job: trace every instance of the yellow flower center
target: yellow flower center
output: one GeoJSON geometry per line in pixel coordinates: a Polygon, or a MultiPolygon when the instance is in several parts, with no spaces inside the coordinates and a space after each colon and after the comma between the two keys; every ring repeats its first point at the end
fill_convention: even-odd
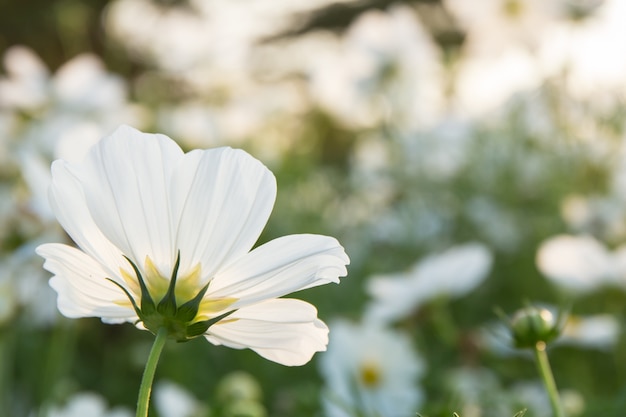
{"type": "Polygon", "coordinates": [[[517,18],[521,16],[524,11],[524,5],[522,1],[518,0],[505,0],[502,5],[505,16],[513,18],[517,18]]]}
{"type": "Polygon", "coordinates": [[[368,388],[372,388],[376,387],[380,384],[382,377],[379,365],[373,362],[369,361],[362,364],[359,370],[359,376],[362,383],[368,388]]]}

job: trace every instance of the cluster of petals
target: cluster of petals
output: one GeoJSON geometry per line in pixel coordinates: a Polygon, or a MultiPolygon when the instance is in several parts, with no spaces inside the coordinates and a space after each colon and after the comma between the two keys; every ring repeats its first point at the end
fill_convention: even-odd
{"type": "Polygon", "coordinates": [[[282,297],[296,291],[332,282],[338,283],[349,261],[342,246],[332,237],[307,234],[286,236],[272,240],[253,249],[271,213],[276,195],[276,181],[271,171],[244,151],[225,147],[184,153],[174,141],[164,135],[143,133],[128,126],[122,126],[94,146],[80,164],[57,160],[52,164],[52,181],[49,194],[51,206],[59,222],[78,247],[55,243],[42,244],[36,251],[45,259],[44,267],[54,275],[49,284],[58,292],[58,309],[66,317],[99,317],[110,323],[134,322],[143,327],[137,306],[141,306],[140,275],[155,301],[164,296],[175,271],[179,278],[174,292],[180,304],[200,295],[196,316],[190,321],[212,320],[228,313],[227,318],[211,325],[203,334],[211,343],[236,348],[250,348],[265,358],[286,365],[300,365],[309,361],[314,353],[326,349],[329,328],[317,317],[316,307],[306,302],[282,297]]]}

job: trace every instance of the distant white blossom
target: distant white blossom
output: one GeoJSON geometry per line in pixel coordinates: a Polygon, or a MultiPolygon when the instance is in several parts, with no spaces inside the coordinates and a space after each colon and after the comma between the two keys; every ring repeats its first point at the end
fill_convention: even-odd
{"type": "Polygon", "coordinates": [[[6,77],[0,77],[0,108],[17,108],[23,110],[34,110],[46,104],[48,97],[48,85],[49,71],[41,59],[29,48],[22,46],[13,46],[5,51],[3,58],[3,62],[7,75],[6,77]]]}
{"type": "MultiPolygon", "coordinates": [[[[47,202],[46,190],[50,180],[49,165],[53,159],[80,160],[88,148],[106,133],[121,123],[142,124],[146,114],[139,106],[129,103],[126,81],[120,76],[108,71],[99,57],[86,53],[78,55],[66,62],[52,74],[35,52],[24,46],[13,46],[4,53],[4,64],[7,71],[6,76],[0,76],[0,109],[13,116],[6,132],[0,132],[12,140],[7,146],[11,164],[17,163],[30,193],[29,210],[44,221],[52,220],[53,215],[47,202]]],[[[3,147],[5,138],[0,141],[3,147]]]]}
{"type": "Polygon", "coordinates": [[[585,235],[578,236],[568,235],[558,235],[545,240],[540,246],[537,252],[536,263],[539,270],[548,280],[565,289],[581,293],[593,291],[603,286],[612,285],[625,286],[626,282],[624,278],[626,271],[626,246],[618,248],[613,251],[609,251],[606,246],[591,236],[585,235]]]}
{"type": "Polygon", "coordinates": [[[561,336],[558,340],[559,344],[571,345],[586,348],[593,348],[603,350],[609,350],[615,347],[621,335],[621,327],[620,322],[615,316],[608,314],[600,314],[602,315],[580,316],[569,315],[567,319],[561,336]]]}
{"type": "Polygon", "coordinates": [[[398,331],[372,324],[355,324],[342,320],[331,323],[332,331],[328,351],[320,356],[319,365],[325,384],[322,400],[327,417],[349,417],[357,415],[364,417],[401,417],[414,415],[423,401],[423,394],[418,382],[425,370],[423,361],[415,351],[406,335],[398,331]]]}
{"type": "Polygon", "coordinates": [[[99,394],[84,392],[73,395],[64,406],[56,406],[52,408],[46,416],[48,417],[131,417],[135,414],[125,408],[118,407],[109,410],[104,399],[99,394]]]}
{"type": "Polygon", "coordinates": [[[154,404],[160,415],[170,417],[200,417],[202,409],[202,405],[195,397],[180,386],[170,381],[164,380],[160,380],[155,384],[154,391],[154,404]]]}
{"type": "Polygon", "coordinates": [[[414,10],[408,7],[396,6],[385,11],[373,10],[364,13],[352,23],[343,37],[335,44],[330,43],[311,59],[305,71],[310,79],[309,87],[313,99],[324,109],[348,126],[357,127],[369,127],[392,120],[395,127],[408,130],[433,125],[441,115],[443,107],[443,70],[438,50],[414,10]]]}
{"type": "Polygon", "coordinates": [[[447,297],[451,298],[460,297],[468,293],[482,283],[490,271],[493,259],[491,251],[484,245],[477,243],[469,243],[451,248],[441,253],[431,255],[419,261],[407,272],[376,276],[372,277],[367,285],[368,293],[373,299],[368,306],[365,314],[368,319],[389,322],[394,321],[406,316],[428,301],[438,297],[447,297]]]}

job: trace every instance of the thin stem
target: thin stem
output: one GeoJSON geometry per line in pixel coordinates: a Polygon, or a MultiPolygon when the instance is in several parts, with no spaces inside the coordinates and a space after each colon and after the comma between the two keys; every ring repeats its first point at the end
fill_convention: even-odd
{"type": "Polygon", "coordinates": [[[563,417],[565,416],[561,405],[559,395],[551,368],[548,359],[546,351],[546,346],[544,342],[538,342],[533,349],[535,356],[539,372],[549,397],[554,417],[563,417]]]}
{"type": "Polygon", "coordinates": [[[146,417],[148,416],[150,396],[154,377],[159,358],[165,344],[167,337],[167,328],[161,327],[158,331],[149,355],[143,374],[138,396],[136,417],[146,417]]]}

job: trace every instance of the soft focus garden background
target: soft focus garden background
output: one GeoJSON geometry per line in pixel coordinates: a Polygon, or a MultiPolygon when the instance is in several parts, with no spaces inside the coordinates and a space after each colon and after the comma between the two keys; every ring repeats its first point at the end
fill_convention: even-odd
{"type": "Polygon", "coordinates": [[[348,275],[339,286],[322,286],[297,295],[315,304],[332,330],[329,349],[301,368],[287,368],[265,360],[251,352],[212,346],[203,340],[167,344],[156,377],[153,414],[163,417],[220,416],[331,416],[392,417],[416,416],[509,417],[527,407],[527,417],[551,415],[530,355],[511,349],[497,308],[510,315],[530,301],[569,311],[562,338],[548,350],[568,416],[623,417],[626,412],[626,250],[619,247],[626,242],[626,3],[619,0],[371,0],[332,2],[325,0],[92,0],[1,0],[0,5],[0,416],[132,416],[141,373],[153,336],[128,325],[104,325],[97,319],[68,320],[60,316],[40,258],[32,250],[40,243],[65,239],[46,203],[49,163],[55,158],[78,160],[90,144],[124,123],[145,131],[165,133],[187,149],[228,145],[245,149],[273,170],[278,180],[278,201],[261,241],[292,233],[319,233],[337,237],[352,259],[348,275]]]}

